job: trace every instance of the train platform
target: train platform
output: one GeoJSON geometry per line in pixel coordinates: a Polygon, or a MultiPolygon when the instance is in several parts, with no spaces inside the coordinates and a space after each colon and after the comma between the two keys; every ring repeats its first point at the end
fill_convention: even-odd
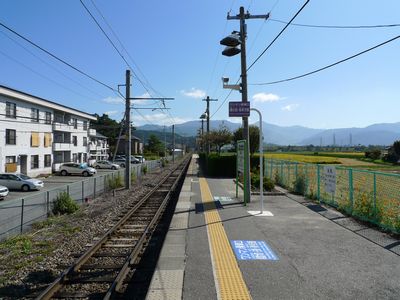
{"type": "Polygon", "coordinates": [[[259,196],[253,195],[251,203],[245,206],[240,201],[242,195],[235,199],[235,186],[232,179],[205,178],[199,175],[195,156],[188,170],[172,221],[163,246],[146,298],[150,300],[159,299],[362,299],[400,299],[400,251],[394,250],[400,247],[400,241],[385,234],[374,233],[375,240],[364,236],[334,221],[342,218],[340,213],[327,210],[326,215],[314,206],[305,204],[304,198],[291,195],[270,195],[264,197],[264,209],[271,213],[259,215],[259,196]]]}

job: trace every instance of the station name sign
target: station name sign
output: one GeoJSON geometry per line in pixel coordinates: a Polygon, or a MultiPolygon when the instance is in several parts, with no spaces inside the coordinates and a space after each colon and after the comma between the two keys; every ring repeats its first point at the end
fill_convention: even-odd
{"type": "Polygon", "coordinates": [[[250,116],[250,102],[244,102],[236,101],[234,102],[229,102],[229,117],[246,117],[250,116]]]}

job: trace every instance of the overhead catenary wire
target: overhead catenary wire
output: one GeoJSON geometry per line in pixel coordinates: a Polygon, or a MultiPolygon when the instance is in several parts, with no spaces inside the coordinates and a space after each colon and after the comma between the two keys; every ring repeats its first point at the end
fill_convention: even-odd
{"type": "Polygon", "coordinates": [[[291,19],[278,34],[271,42],[258,56],[250,65],[247,69],[246,71],[249,71],[257,62],[266,52],[275,42],[280,36],[288,27],[292,22],[301,12],[306,6],[309,2],[311,0],[307,0],[303,5],[296,13],[291,19]]]}
{"type": "Polygon", "coordinates": [[[316,73],[327,69],[347,61],[378,48],[394,41],[400,38],[400,34],[399,36],[394,37],[379,44],[362,51],[350,56],[346,58],[333,63],[315,70],[313,71],[308,72],[304,74],[292,77],[285,79],[274,81],[262,83],[258,83],[250,84],[248,85],[269,85],[281,83],[290,81],[305,77],[316,73]]]}
{"type": "MultiPolygon", "coordinates": [[[[294,26],[303,27],[316,28],[337,29],[366,29],[379,28],[383,28],[400,27],[400,23],[388,24],[367,25],[326,25],[308,24],[292,23],[289,25],[294,26]]],[[[275,22],[285,24],[289,23],[287,22],[282,20],[270,18],[269,20],[275,22]]]]}
{"type": "Polygon", "coordinates": [[[17,32],[11,28],[0,21],[0,26],[4,28],[15,35],[32,45],[53,58],[74,70],[88,78],[105,87],[111,90],[115,91],[115,89],[109,85],[99,80],[78,68],[61,58],[49,51],[39,45],[21,34],[17,32]]]}

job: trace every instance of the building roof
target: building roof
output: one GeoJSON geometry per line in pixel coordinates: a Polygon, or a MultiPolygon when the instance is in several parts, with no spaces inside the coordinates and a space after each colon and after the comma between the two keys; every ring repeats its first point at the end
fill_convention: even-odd
{"type": "Polygon", "coordinates": [[[96,133],[95,135],[90,135],[90,137],[92,137],[104,139],[108,139],[109,138],[97,132],[96,133]]]}
{"type": "MultiPolygon", "coordinates": [[[[141,141],[141,139],[133,135],[131,135],[131,140],[134,140],[141,141]]],[[[125,140],[125,135],[121,135],[121,139],[125,140]]]]}
{"type": "Polygon", "coordinates": [[[4,95],[10,97],[20,100],[26,101],[32,103],[50,108],[63,111],[91,120],[98,120],[95,116],[85,112],[63,105],[46,99],[29,94],[6,86],[0,85],[0,95],[4,95]]]}

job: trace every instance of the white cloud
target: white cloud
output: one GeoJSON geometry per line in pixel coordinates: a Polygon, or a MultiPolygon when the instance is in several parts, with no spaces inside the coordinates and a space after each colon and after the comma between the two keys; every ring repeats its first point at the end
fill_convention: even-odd
{"type": "Polygon", "coordinates": [[[283,99],[279,96],[275,94],[269,93],[265,93],[261,92],[263,93],[258,93],[253,95],[252,99],[256,102],[262,102],[260,103],[269,102],[273,102],[278,101],[283,99]]]}
{"type": "Polygon", "coordinates": [[[188,97],[197,98],[204,98],[206,96],[206,92],[204,90],[192,88],[188,91],[184,90],[179,91],[182,92],[180,93],[188,97]]]}
{"type": "Polygon", "coordinates": [[[102,101],[109,104],[122,104],[126,101],[125,100],[119,97],[108,97],[102,100],[102,101]]]}
{"type": "Polygon", "coordinates": [[[287,105],[281,108],[283,111],[292,111],[299,107],[299,104],[290,104],[288,105],[287,105]]]}
{"type": "Polygon", "coordinates": [[[115,115],[119,113],[119,111],[115,110],[111,110],[113,111],[105,111],[104,114],[106,114],[110,116],[115,115]]]}
{"type": "Polygon", "coordinates": [[[146,124],[152,124],[161,125],[161,126],[165,125],[169,126],[173,124],[178,124],[183,123],[190,120],[190,119],[175,117],[173,119],[169,116],[162,113],[149,114],[145,114],[139,115],[134,113],[132,117],[133,122],[138,126],[146,124]]]}

